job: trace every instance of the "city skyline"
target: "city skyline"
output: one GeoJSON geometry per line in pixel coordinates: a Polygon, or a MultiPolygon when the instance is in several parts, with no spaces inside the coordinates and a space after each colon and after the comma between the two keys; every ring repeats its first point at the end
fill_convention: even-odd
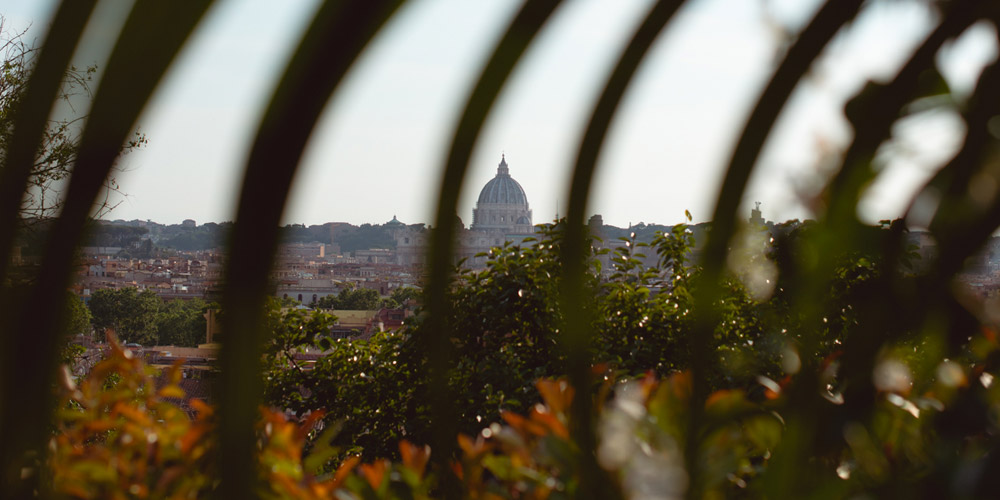
{"type": "MultiPolygon", "coordinates": [[[[306,153],[282,222],[312,225],[332,221],[381,224],[398,214],[410,223],[431,221],[436,204],[440,167],[455,117],[479,65],[517,6],[515,1],[469,2],[434,0],[405,5],[359,60],[326,110],[306,153]]],[[[710,220],[721,170],[728,160],[730,145],[781,50],[785,33],[799,30],[818,2],[704,0],[685,7],[668,35],[658,40],[622,104],[603,151],[588,213],[601,213],[607,223],[623,227],[635,222],[677,223],[688,209],[697,222],[710,220]]],[[[189,217],[202,223],[231,220],[248,140],[255,131],[261,110],[281,72],[280,62],[291,49],[318,2],[298,0],[277,8],[266,2],[228,2],[215,7],[179,57],[139,122],[150,144],[125,158],[117,180],[128,197],[108,218],[176,223],[189,217]]],[[[549,221],[566,202],[567,177],[592,96],[601,88],[603,75],[651,1],[634,0],[627,2],[578,2],[562,7],[508,82],[473,154],[459,206],[459,215],[468,225],[478,188],[491,178],[501,151],[532,202],[537,222],[549,221]]],[[[743,207],[761,200],[770,219],[809,218],[808,199],[826,173],[823,159],[838,152],[851,137],[840,107],[869,78],[888,78],[930,26],[927,10],[915,3],[874,4],[834,43],[792,100],[761,160],[762,168],[751,181],[743,207]]],[[[951,115],[941,113],[902,123],[897,153],[866,197],[859,214],[868,222],[899,216],[902,205],[962,136],[951,115]]],[[[938,59],[946,80],[960,93],[974,82],[983,63],[995,55],[977,40],[992,36],[988,29],[974,28],[938,59]]],[[[42,38],[52,3],[16,1],[3,8],[11,30],[32,26],[29,37],[42,38]]],[[[100,13],[87,37],[95,54],[121,20],[100,13]]],[[[102,64],[84,53],[77,54],[78,65],[102,64]]]]}

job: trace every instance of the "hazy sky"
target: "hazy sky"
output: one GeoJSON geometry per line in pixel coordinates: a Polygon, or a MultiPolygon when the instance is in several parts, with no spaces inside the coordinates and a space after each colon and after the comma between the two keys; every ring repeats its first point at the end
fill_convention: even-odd
{"type": "MultiPolygon", "coordinates": [[[[430,221],[436,204],[441,167],[454,123],[480,66],[518,6],[517,0],[414,0],[401,9],[357,63],[322,116],[297,177],[284,221],[309,224],[337,221],[382,223],[396,215],[406,223],[430,221]]],[[[709,218],[733,141],[775,63],[783,30],[798,30],[817,6],[816,0],[694,0],[685,7],[645,60],[616,117],[602,156],[589,212],[602,214],[606,223],[679,222],[688,208],[698,222],[709,218]]],[[[286,59],[318,4],[316,0],[230,0],[217,2],[177,60],[138,123],[150,144],[126,158],[117,179],[128,196],[109,218],[146,219],[172,224],[189,217],[201,222],[231,220],[249,142],[286,59]]],[[[497,103],[474,153],[458,213],[467,224],[480,187],[493,176],[504,151],[513,177],[525,188],[537,224],[565,211],[569,170],[592,104],[611,65],[652,2],[648,0],[574,0],[561,7],[519,65],[497,103]]],[[[932,19],[921,1],[871,2],[857,22],[833,44],[795,95],[774,133],[743,205],[763,201],[764,216],[773,220],[810,217],[807,200],[825,174],[823,159],[837,152],[851,136],[840,111],[844,101],[869,78],[889,78],[927,31],[932,19]]],[[[859,212],[867,221],[895,217],[914,190],[954,148],[961,134],[953,116],[939,112],[899,124],[892,162],[869,190],[859,212]]],[[[967,89],[992,57],[990,28],[977,27],[942,52],[938,60],[947,79],[957,89],[967,89]]],[[[50,0],[0,0],[8,29],[33,28],[29,35],[41,40],[53,6],[50,0]]],[[[88,33],[90,52],[77,55],[78,65],[103,64],[95,54],[112,42],[125,0],[104,0],[88,33]]]]}

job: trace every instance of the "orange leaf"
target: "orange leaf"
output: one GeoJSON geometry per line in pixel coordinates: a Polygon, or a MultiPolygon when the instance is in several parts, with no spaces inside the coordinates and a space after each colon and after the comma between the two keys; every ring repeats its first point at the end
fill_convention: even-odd
{"type": "Polygon", "coordinates": [[[146,427],[152,426],[152,421],[148,414],[140,410],[133,407],[129,404],[123,402],[119,402],[115,404],[113,412],[126,417],[126,418],[146,427]]]}
{"type": "Polygon", "coordinates": [[[388,467],[388,461],[384,460],[380,460],[369,464],[363,464],[359,467],[362,474],[367,480],[373,489],[378,490],[382,482],[388,467]]]}
{"type": "Polygon", "coordinates": [[[997,335],[995,331],[990,327],[982,324],[981,328],[984,338],[994,344],[997,344],[997,335]]]}
{"type": "Polygon", "coordinates": [[[466,456],[472,458],[475,454],[475,448],[473,440],[468,436],[464,434],[459,434],[457,438],[460,447],[466,456]]]}
{"type": "Polygon", "coordinates": [[[214,411],[212,407],[203,401],[202,400],[193,398],[188,401],[188,403],[198,414],[198,419],[203,419],[208,417],[212,415],[214,411]]]}
{"type": "Polygon", "coordinates": [[[165,385],[158,393],[159,397],[164,398],[178,398],[180,399],[185,397],[185,392],[179,387],[175,385],[165,385]]]}
{"type": "Polygon", "coordinates": [[[400,452],[404,466],[417,473],[419,477],[423,476],[430,454],[430,450],[429,446],[420,447],[402,439],[399,444],[400,452]]]}
{"type": "Polygon", "coordinates": [[[331,486],[332,489],[337,489],[346,479],[350,473],[358,464],[362,459],[358,456],[351,456],[344,460],[338,468],[334,476],[331,486]]]}
{"type": "Polygon", "coordinates": [[[501,416],[509,425],[522,434],[527,434],[527,420],[523,417],[515,413],[507,411],[502,411],[501,416]]]}
{"type": "Polygon", "coordinates": [[[310,431],[314,428],[316,424],[326,413],[322,410],[316,410],[309,414],[297,429],[296,438],[299,440],[304,440],[310,431]]]}
{"type": "MultiPolygon", "coordinates": [[[[539,422],[558,436],[564,439],[569,439],[569,434],[568,429],[552,414],[547,412],[543,413],[536,410],[532,414],[532,420],[539,422]]],[[[539,435],[543,435],[540,432],[539,435]]]]}
{"type": "Polygon", "coordinates": [[[541,379],[536,383],[536,387],[548,407],[555,413],[564,413],[569,407],[573,397],[573,388],[564,380],[541,379]]]}
{"type": "Polygon", "coordinates": [[[676,399],[681,401],[685,401],[689,399],[691,393],[692,379],[690,372],[685,371],[671,375],[668,380],[671,391],[676,399]]]}

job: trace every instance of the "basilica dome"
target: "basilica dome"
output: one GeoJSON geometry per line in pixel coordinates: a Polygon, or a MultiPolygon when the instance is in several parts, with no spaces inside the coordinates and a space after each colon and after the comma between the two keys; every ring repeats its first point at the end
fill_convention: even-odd
{"type": "Polygon", "coordinates": [[[532,215],[525,192],[519,183],[510,176],[509,169],[503,155],[495,177],[488,182],[481,190],[476,206],[473,212],[473,222],[471,230],[498,231],[508,234],[525,234],[533,232],[532,215]]]}
{"type": "Polygon", "coordinates": [[[528,205],[527,198],[523,189],[519,183],[510,176],[508,166],[503,155],[497,171],[496,176],[487,183],[481,191],[477,203],[481,205],[483,204],[528,205]]]}

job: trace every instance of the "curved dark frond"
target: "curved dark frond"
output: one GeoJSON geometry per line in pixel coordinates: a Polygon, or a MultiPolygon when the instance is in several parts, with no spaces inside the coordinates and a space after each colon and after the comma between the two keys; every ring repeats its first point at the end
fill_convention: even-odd
{"type": "Polygon", "coordinates": [[[561,0],[526,0],[513,19],[483,68],[477,81],[467,100],[454,132],[443,172],[429,258],[430,275],[427,290],[428,332],[433,332],[433,337],[422,339],[432,372],[433,396],[435,400],[431,402],[436,421],[435,449],[443,450],[435,457],[446,458],[455,446],[449,423],[452,419],[452,402],[446,390],[445,373],[451,362],[450,332],[444,320],[448,309],[446,293],[452,270],[452,244],[455,232],[454,222],[459,190],[464,179],[471,153],[487,116],[516,64],[554,11],[561,4],[561,0]]]}
{"type": "MultiPolygon", "coordinates": [[[[636,30],[615,65],[593,110],[579,146],[569,191],[569,205],[564,243],[562,247],[562,296],[566,313],[566,324],[560,340],[568,355],[570,379],[575,387],[587,387],[591,385],[589,348],[591,343],[588,317],[584,310],[584,262],[587,243],[584,231],[584,217],[598,158],[608,130],[620,103],[639,66],[661,32],[683,3],[683,0],[661,0],[651,8],[636,30]]],[[[574,426],[572,430],[577,444],[584,450],[581,481],[592,483],[581,487],[581,491],[588,492],[594,498],[608,498],[611,493],[607,481],[601,480],[603,473],[590,452],[597,446],[592,427],[592,402],[590,398],[576,398],[573,403],[574,426]]]]}
{"type": "Polygon", "coordinates": [[[712,219],[712,229],[705,247],[705,269],[711,273],[716,269],[720,269],[725,260],[726,248],[735,229],[735,213],[759,154],[777,118],[794,89],[829,42],[843,26],[854,18],[861,6],[863,0],[833,0],[825,3],[791,47],[764,90],[746,124],[735,148],[720,189],[712,219]]]}
{"type": "Polygon", "coordinates": [[[49,113],[56,98],[71,57],[97,0],[86,0],[77,2],[66,1],[60,4],[29,80],[27,90],[21,100],[14,127],[14,136],[4,158],[4,163],[0,171],[0,281],[5,277],[17,226],[16,220],[21,201],[27,188],[37,146],[41,143],[49,113]]]}
{"type": "Polygon", "coordinates": [[[758,100],[738,140],[718,194],[710,231],[702,255],[703,272],[696,290],[696,303],[704,306],[695,310],[695,324],[687,339],[692,357],[693,385],[689,408],[693,425],[688,427],[685,448],[685,461],[692,476],[692,491],[698,490],[699,444],[703,436],[699,425],[704,407],[704,401],[709,393],[707,370],[711,367],[710,339],[714,330],[714,305],[720,292],[719,281],[723,274],[730,241],[736,230],[736,212],[758,157],[780,113],[795,88],[829,42],[858,13],[863,0],[830,0],[824,4],[789,49],[758,100]]]}
{"type": "Polygon", "coordinates": [[[4,286],[0,298],[3,317],[15,319],[0,326],[0,407],[0,440],[5,443],[0,452],[0,492],[12,492],[17,490],[16,482],[9,481],[20,476],[21,458],[26,449],[41,445],[34,440],[41,435],[40,421],[32,414],[6,409],[27,397],[36,399],[40,413],[49,410],[47,398],[23,392],[20,387],[21,377],[44,378],[51,372],[51,364],[37,363],[24,353],[32,352],[31,339],[20,335],[18,316],[5,284],[18,225],[17,218],[34,162],[34,154],[41,143],[48,117],[71,57],[96,2],[90,1],[64,1],[57,10],[15,118],[14,135],[0,171],[0,285],[4,286]]]}
{"type": "MultiPolygon", "coordinates": [[[[58,335],[61,317],[50,312],[62,310],[66,297],[65,291],[74,260],[73,253],[82,236],[91,207],[135,121],[166,69],[210,4],[211,0],[201,0],[176,5],[153,1],[138,1],[132,10],[111,54],[82,137],[62,213],[53,225],[45,250],[40,272],[25,308],[20,311],[18,325],[32,325],[33,335],[18,335],[12,350],[16,361],[10,366],[18,376],[4,380],[16,384],[16,394],[5,395],[5,403],[19,407],[20,425],[4,425],[3,432],[15,435],[4,448],[14,456],[22,456],[25,449],[42,446],[45,434],[44,421],[36,416],[47,414],[52,399],[38,395],[48,393],[54,378],[58,346],[58,335]]],[[[57,45],[55,50],[67,50],[57,45]]]]}
{"type": "Polygon", "coordinates": [[[262,120],[250,153],[242,186],[236,223],[229,245],[231,251],[223,298],[225,331],[240,333],[224,342],[221,357],[221,445],[220,464],[222,496],[230,498],[252,498],[256,491],[250,478],[255,477],[254,446],[254,429],[261,392],[260,365],[264,302],[268,283],[268,273],[276,251],[279,225],[290,187],[307,141],[326,103],[353,63],[384,24],[401,4],[403,0],[381,0],[361,2],[327,2],[320,8],[290,61],[262,120]]]}
{"type": "Polygon", "coordinates": [[[829,184],[827,219],[840,220],[854,217],[854,210],[860,189],[874,174],[871,165],[878,147],[889,137],[892,125],[900,114],[904,106],[914,98],[923,75],[934,70],[935,56],[943,44],[953,39],[982,17],[985,12],[980,3],[969,0],[959,0],[945,7],[944,18],[917,49],[891,82],[884,85],[870,84],[848,104],[848,118],[855,130],[855,138],[846,153],[841,167],[829,184]]]}

